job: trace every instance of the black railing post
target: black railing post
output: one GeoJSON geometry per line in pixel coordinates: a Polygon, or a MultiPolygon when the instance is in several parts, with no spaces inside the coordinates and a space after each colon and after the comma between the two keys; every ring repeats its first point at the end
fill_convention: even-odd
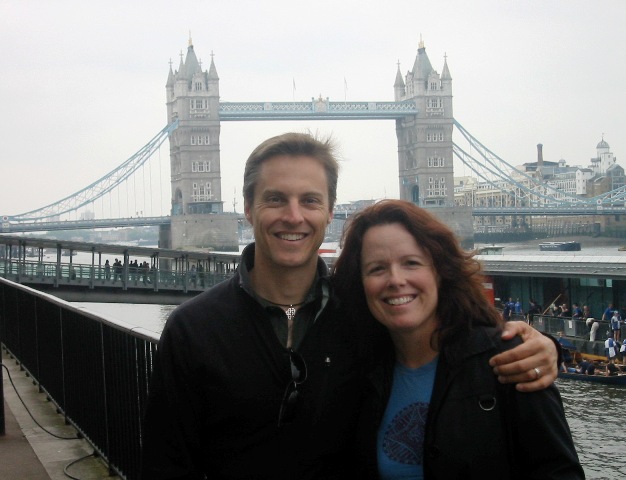
{"type": "Polygon", "coordinates": [[[1,360],[2,348],[3,319],[4,303],[4,289],[0,285],[0,436],[4,436],[6,434],[5,419],[4,403],[3,378],[4,373],[1,360]]]}
{"type": "MultiPolygon", "coordinates": [[[[3,374],[4,376],[3,368],[0,367],[0,436],[4,436],[6,434],[5,421],[4,401],[3,380],[3,374]]],[[[1,339],[0,344],[1,346],[1,339]]]]}

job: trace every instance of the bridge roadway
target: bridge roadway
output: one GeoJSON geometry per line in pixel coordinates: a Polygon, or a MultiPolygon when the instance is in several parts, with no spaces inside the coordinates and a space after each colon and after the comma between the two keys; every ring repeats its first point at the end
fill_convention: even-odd
{"type": "MultiPolygon", "coordinates": [[[[153,217],[135,217],[115,219],[100,219],[65,221],[4,221],[0,226],[0,233],[21,233],[86,229],[169,225],[172,217],[166,216],[155,216],[153,217]]],[[[613,206],[599,205],[572,205],[566,206],[516,207],[473,207],[472,216],[570,216],[593,215],[621,215],[626,214],[626,206],[618,205],[613,206]]],[[[336,209],[334,213],[334,219],[346,219],[356,211],[336,209]]],[[[246,222],[245,217],[241,213],[239,222],[246,222]]]]}
{"type": "Polygon", "coordinates": [[[231,276],[239,263],[239,252],[185,251],[133,246],[90,243],[0,235],[0,275],[6,279],[42,290],[68,301],[134,303],[178,304],[231,276]],[[79,252],[81,258],[91,258],[88,262],[77,263],[74,258],[79,252]],[[113,267],[114,258],[119,258],[122,264],[117,270],[113,267]],[[145,267],[135,268],[130,263],[135,259],[145,267]],[[110,266],[106,266],[107,258],[110,266]]]}
{"type": "Polygon", "coordinates": [[[623,204],[615,205],[603,205],[582,204],[578,205],[554,205],[523,207],[472,207],[472,216],[569,216],[592,215],[615,215],[626,214],[626,208],[623,204]]]}
{"type": "Polygon", "coordinates": [[[158,216],[156,217],[135,217],[115,219],[97,219],[85,220],[63,221],[21,221],[17,222],[11,221],[6,221],[1,224],[1,233],[17,232],[22,233],[48,231],[58,231],[80,229],[95,229],[104,228],[127,227],[152,226],[169,225],[171,221],[169,216],[158,216]]]}

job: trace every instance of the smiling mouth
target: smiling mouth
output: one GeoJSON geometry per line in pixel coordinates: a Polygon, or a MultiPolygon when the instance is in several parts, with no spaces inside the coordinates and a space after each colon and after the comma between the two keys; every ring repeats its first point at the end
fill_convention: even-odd
{"type": "Polygon", "coordinates": [[[415,297],[416,296],[403,296],[401,297],[393,298],[385,300],[387,304],[396,306],[397,305],[401,305],[406,304],[412,301],[415,297]]]}
{"type": "Polygon", "coordinates": [[[278,234],[277,237],[283,240],[290,241],[295,241],[303,239],[305,236],[305,234],[299,233],[288,233],[284,234],[278,234]]]}

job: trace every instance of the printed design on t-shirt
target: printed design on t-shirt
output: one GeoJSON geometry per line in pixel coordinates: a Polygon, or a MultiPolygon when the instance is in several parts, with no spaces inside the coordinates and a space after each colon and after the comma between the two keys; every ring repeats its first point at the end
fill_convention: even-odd
{"type": "Polygon", "coordinates": [[[402,464],[415,465],[421,465],[423,462],[423,451],[424,435],[429,403],[417,402],[407,406],[397,413],[391,421],[384,435],[382,446],[384,452],[389,459],[402,464]]]}

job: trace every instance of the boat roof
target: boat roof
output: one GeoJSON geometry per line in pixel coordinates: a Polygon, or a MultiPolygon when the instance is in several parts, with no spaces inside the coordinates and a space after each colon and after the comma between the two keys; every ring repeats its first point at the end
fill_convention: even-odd
{"type": "Polygon", "coordinates": [[[492,255],[475,255],[482,264],[486,274],[502,274],[522,276],[534,275],[548,277],[560,276],[576,278],[586,277],[595,278],[626,279],[626,255],[582,255],[578,252],[572,253],[564,251],[558,254],[550,255],[543,254],[539,255],[519,255],[505,254],[496,256],[492,255]]]}

